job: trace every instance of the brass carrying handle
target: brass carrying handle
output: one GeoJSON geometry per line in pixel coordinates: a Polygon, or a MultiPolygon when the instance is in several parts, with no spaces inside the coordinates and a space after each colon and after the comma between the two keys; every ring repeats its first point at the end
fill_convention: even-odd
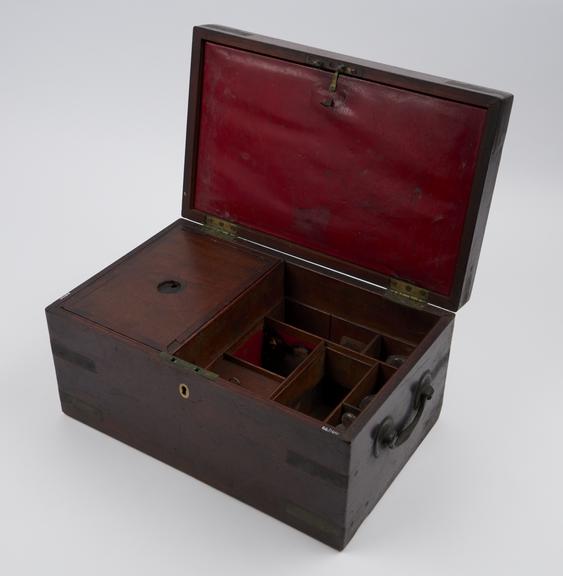
{"type": "Polygon", "coordinates": [[[374,453],[375,457],[380,457],[385,449],[394,449],[403,444],[407,441],[413,432],[421,418],[428,400],[431,400],[434,393],[434,389],[431,384],[432,377],[430,372],[426,372],[421,378],[414,397],[414,409],[416,412],[411,421],[400,431],[396,428],[392,417],[389,416],[384,419],[376,431],[374,441],[374,453]]]}

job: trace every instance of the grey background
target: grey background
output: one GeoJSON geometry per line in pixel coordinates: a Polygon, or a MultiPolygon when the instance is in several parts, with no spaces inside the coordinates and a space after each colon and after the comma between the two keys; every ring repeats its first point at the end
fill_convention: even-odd
{"type": "Polygon", "coordinates": [[[388,574],[398,575],[561,574],[563,521],[561,296],[562,196],[562,3],[558,1],[353,1],[340,2],[160,1],[62,1],[0,0],[0,36],[1,349],[0,360],[0,572],[4,574],[388,574]],[[344,552],[339,554],[288,527],[152,459],[61,415],[42,308],[177,218],[180,211],[191,26],[208,22],[220,23],[399,66],[511,91],[516,98],[472,300],[458,313],[442,418],[344,552]]]}

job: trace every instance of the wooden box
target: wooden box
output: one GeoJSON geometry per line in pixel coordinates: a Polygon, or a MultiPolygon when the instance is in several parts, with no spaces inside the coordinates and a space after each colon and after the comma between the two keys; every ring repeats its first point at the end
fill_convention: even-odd
{"type": "Polygon", "coordinates": [[[469,299],[513,97],[508,94],[419,74],[217,26],[202,26],[194,29],[182,218],[47,308],[47,317],[62,407],[66,414],[135,447],[239,499],[336,548],[342,550],[438,418],[442,404],[455,311],[469,299]]]}

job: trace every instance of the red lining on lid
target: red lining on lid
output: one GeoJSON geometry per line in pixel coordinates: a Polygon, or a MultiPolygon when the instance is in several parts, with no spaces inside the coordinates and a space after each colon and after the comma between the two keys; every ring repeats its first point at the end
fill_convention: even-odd
{"type": "Polygon", "coordinates": [[[486,115],[485,109],[341,75],[334,93],[328,91],[332,75],[326,71],[208,42],[205,47],[196,184],[193,205],[200,210],[384,274],[400,278],[446,296],[451,291],[486,115]],[[335,100],[332,108],[320,104],[331,96],[335,100]]]}

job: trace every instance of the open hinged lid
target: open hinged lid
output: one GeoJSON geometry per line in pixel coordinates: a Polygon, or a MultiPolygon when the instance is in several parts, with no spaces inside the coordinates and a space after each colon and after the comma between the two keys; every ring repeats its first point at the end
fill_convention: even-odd
{"type": "Polygon", "coordinates": [[[455,310],[469,299],[512,101],[511,95],[354,59],[217,26],[194,28],[184,190],[183,216],[202,222],[220,219],[236,225],[236,235],[386,287],[393,292],[455,310]]]}

